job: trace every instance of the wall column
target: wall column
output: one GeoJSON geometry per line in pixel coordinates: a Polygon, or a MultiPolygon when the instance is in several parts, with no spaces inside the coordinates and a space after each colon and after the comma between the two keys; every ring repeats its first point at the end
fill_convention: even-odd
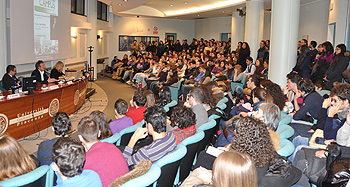
{"type": "Polygon", "coordinates": [[[2,75],[6,73],[6,68],[8,64],[7,53],[8,52],[7,49],[7,20],[6,13],[7,15],[6,6],[6,0],[0,0],[0,75],[2,75]]]}
{"type": "Polygon", "coordinates": [[[231,51],[236,50],[237,44],[240,41],[242,41],[241,34],[242,36],[242,31],[241,26],[244,21],[244,20],[240,15],[239,17],[239,12],[232,12],[232,16],[231,31],[231,51]]]}
{"type": "Polygon", "coordinates": [[[292,69],[295,65],[297,60],[297,46],[298,38],[299,22],[300,0],[272,0],[271,27],[270,45],[269,68],[269,79],[283,87],[286,85],[286,76],[292,69]]]}
{"type": "MultiPolygon", "coordinates": [[[[91,29],[88,30],[87,35],[88,40],[87,42],[87,46],[80,46],[82,47],[86,47],[86,51],[88,46],[92,46],[94,47],[94,51],[92,52],[92,56],[91,63],[94,68],[94,78],[97,79],[97,55],[98,51],[97,40],[97,4],[96,0],[88,0],[88,11],[87,13],[88,23],[91,23],[91,29]]],[[[88,63],[90,63],[90,55],[88,51],[87,51],[87,55],[88,63]]]]}
{"type": "Polygon", "coordinates": [[[246,10],[245,31],[245,36],[244,40],[248,43],[251,51],[251,56],[255,61],[257,56],[257,51],[259,47],[259,44],[263,37],[264,14],[264,1],[260,0],[252,0],[250,1],[246,1],[246,10]]]}

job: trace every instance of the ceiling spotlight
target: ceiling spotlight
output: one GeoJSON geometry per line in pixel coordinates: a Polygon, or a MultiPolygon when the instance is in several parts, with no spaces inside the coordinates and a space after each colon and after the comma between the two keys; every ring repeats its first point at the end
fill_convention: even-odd
{"type": "Polygon", "coordinates": [[[174,5],[171,4],[170,6],[172,7],[174,5]]]}
{"type": "Polygon", "coordinates": [[[184,2],[184,4],[188,4],[188,2],[184,2]]]}
{"type": "Polygon", "coordinates": [[[222,13],[225,13],[225,11],[222,11],[222,13]]]}
{"type": "Polygon", "coordinates": [[[123,5],[119,3],[118,5],[121,6],[123,5]]]}
{"type": "Polygon", "coordinates": [[[196,15],[199,17],[201,15],[196,15]]]}
{"type": "Polygon", "coordinates": [[[122,1],[127,2],[129,0],[124,0],[122,1]]]}

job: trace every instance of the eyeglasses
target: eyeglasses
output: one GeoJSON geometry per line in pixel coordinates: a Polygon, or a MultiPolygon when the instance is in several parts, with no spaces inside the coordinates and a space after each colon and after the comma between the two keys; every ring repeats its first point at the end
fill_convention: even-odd
{"type": "Polygon", "coordinates": [[[331,103],[332,102],[336,103],[342,100],[338,99],[340,100],[336,99],[331,99],[331,103]]]}

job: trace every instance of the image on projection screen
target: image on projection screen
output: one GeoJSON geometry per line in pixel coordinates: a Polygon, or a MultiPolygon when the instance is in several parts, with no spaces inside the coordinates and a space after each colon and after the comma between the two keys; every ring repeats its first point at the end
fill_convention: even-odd
{"type": "MultiPolygon", "coordinates": [[[[59,48],[58,44],[58,40],[52,40],[50,35],[51,29],[51,21],[50,17],[51,15],[56,16],[58,16],[58,0],[52,0],[44,2],[41,0],[34,0],[34,52],[36,56],[39,55],[43,55],[58,54],[59,48]]],[[[52,23],[52,27],[55,28],[55,26],[56,18],[55,18],[52,23]]]]}
{"type": "Polygon", "coordinates": [[[11,64],[19,64],[32,63],[38,60],[44,60],[44,61],[70,58],[71,47],[70,26],[70,16],[71,4],[70,0],[10,0],[10,37],[11,59],[11,64]]]}

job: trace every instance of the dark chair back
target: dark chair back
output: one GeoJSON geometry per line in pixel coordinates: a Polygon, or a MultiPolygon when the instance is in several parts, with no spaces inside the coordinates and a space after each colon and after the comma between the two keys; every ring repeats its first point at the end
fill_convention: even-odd
{"type": "Polygon", "coordinates": [[[185,156],[181,161],[180,166],[179,180],[178,182],[182,183],[187,177],[190,173],[196,154],[201,141],[205,137],[205,133],[201,130],[198,130],[196,134],[183,140],[182,144],[186,145],[187,151],[186,155],[185,156]]]}
{"type": "Polygon", "coordinates": [[[121,137],[120,143],[121,147],[122,145],[127,146],[134,132],[130,132],[130,133],[123,134],[121,137]]]}

